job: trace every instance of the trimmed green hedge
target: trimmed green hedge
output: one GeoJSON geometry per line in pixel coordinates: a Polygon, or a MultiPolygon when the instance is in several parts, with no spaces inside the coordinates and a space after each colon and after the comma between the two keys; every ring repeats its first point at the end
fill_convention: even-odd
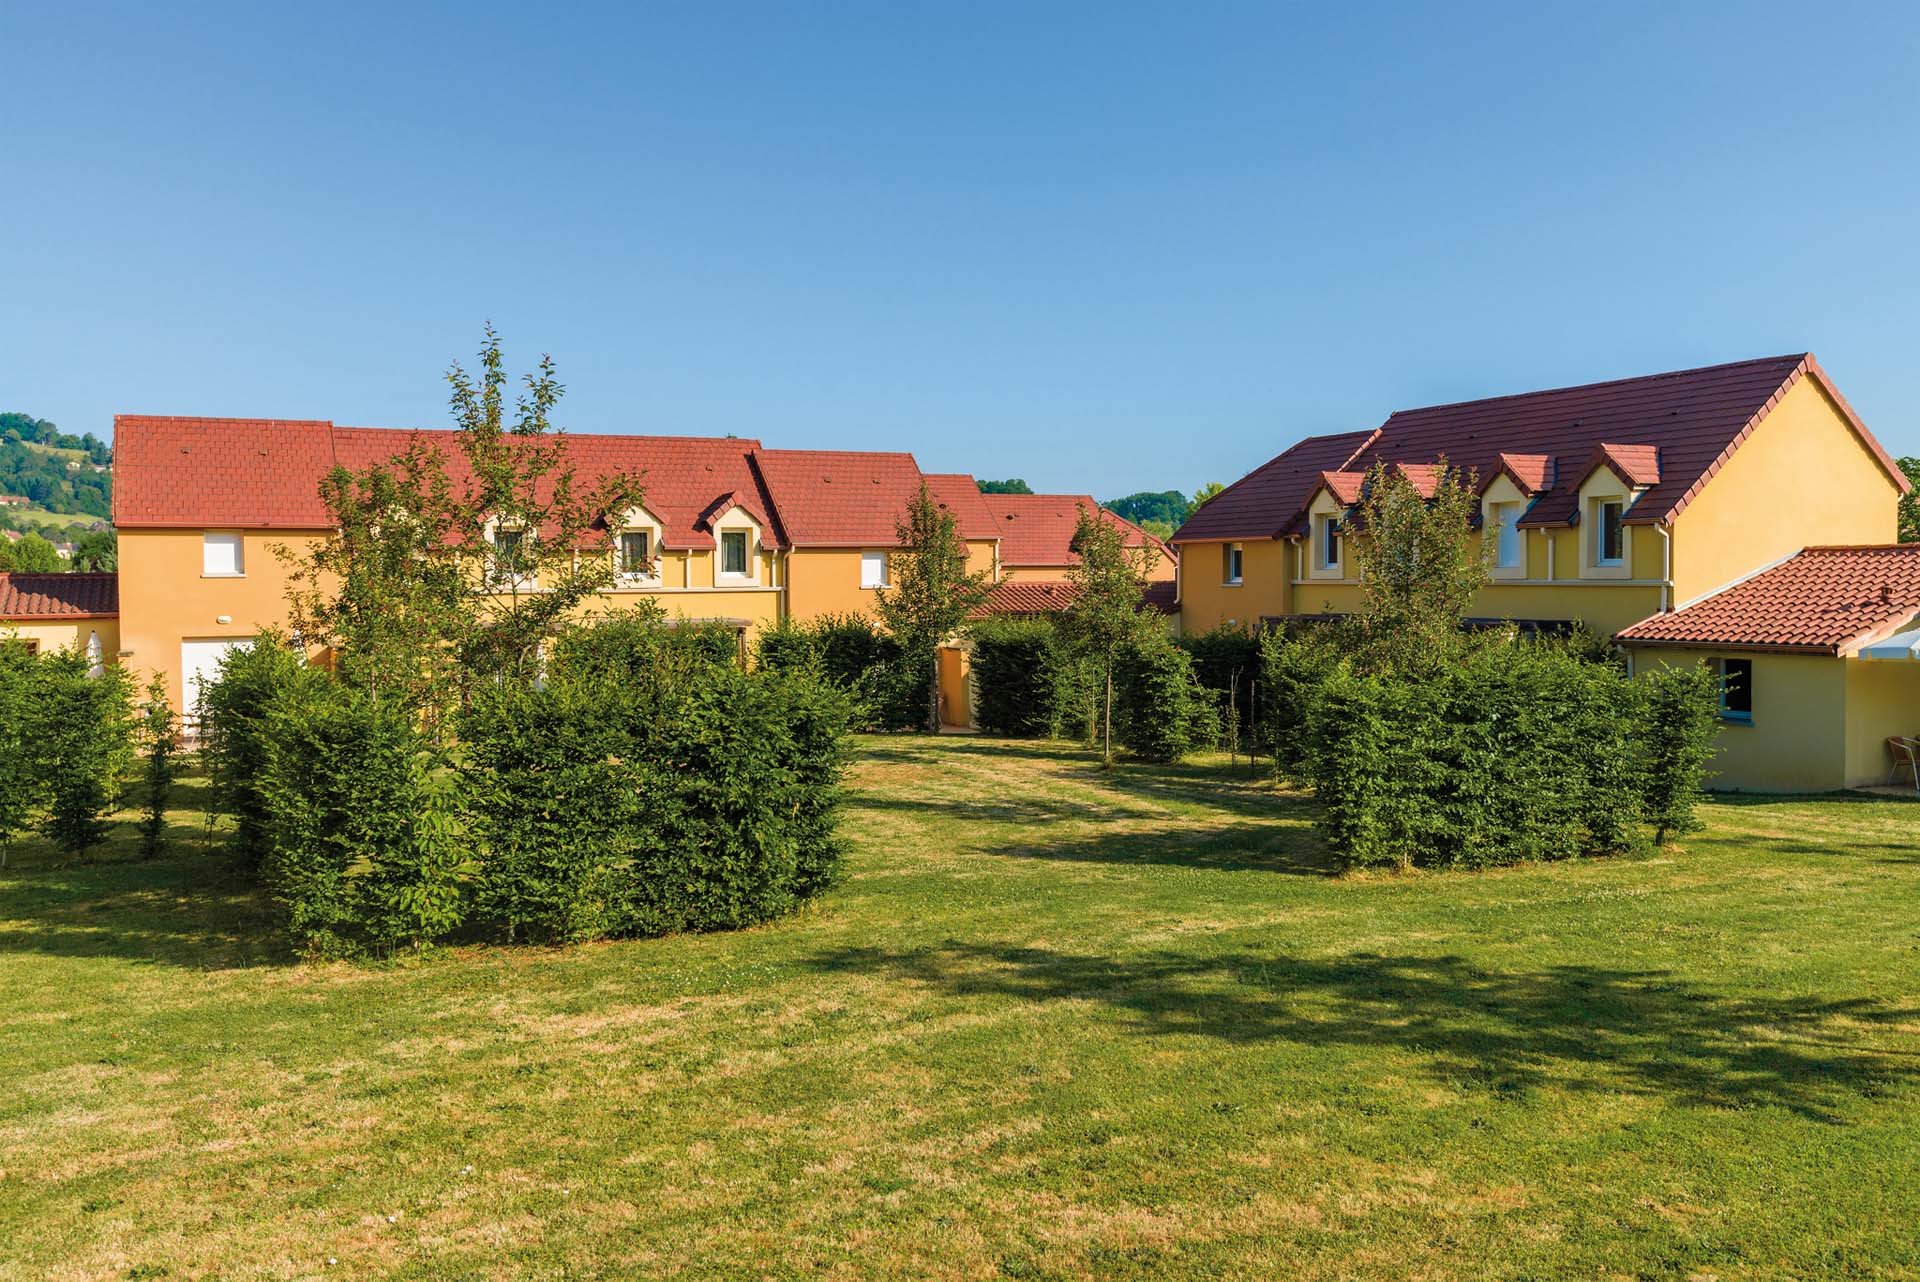
{"type": "Polygon", "coordinates": [[[758,667],[770,671],[814,670],[852,698],[852,728],[863,731],[924,730],[931,658],[908,656],[894,638],[862,614],[826,615],[804,625],[787,618],[760,633],[757,649],[758,667]]]}
{"type": "Polygon", "coordinates": [[[1191,654],[1168,639],[1152,636],[1121,649],[1115,671],[1115,735],[1132,753],[1147,760],[1169,763],[1178,761],[1193,752],[1211,749],[1219,743],[1222,728],[1215,702],[1216,695],[1200,683],[1191,654]]]}
{"type": "Polygon", "coordinates": [[[1032,738],[1085,737],[1091,712],[1084,683],[1051,622],[1043,619],[1004,618],[986,621],[976,627],[972,639],[971,667],[977,698],[975,718],[983,731],[1015,737],[1032,738]]]}

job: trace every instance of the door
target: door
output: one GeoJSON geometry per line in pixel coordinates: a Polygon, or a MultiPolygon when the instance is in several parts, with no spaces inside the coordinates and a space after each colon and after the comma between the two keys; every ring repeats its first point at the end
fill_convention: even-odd
{"type": "Polygon", "coordinates": [[[190,639],[182,641],[182,718],[190,733],[197,733],[199,722],[199,705],[202,691],[217,682],[220,662],[230,650],[250,644],[247,640],[228,638],[190,639]]]}
{"type": "Polygon", "coordinates": [[[940,719],[943,726],[964,728],[970,725],[970,713],[968,697],[967,660],[965,652],[960,647],[944,647],[939,652],[940,719]]]}

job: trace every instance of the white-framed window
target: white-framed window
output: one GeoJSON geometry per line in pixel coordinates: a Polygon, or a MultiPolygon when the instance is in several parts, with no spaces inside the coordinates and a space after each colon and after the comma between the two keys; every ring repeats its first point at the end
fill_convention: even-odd
{"type": "Polygon", "coordinates": [[[1504,569],[1516,569],[1522,565],[1521,533],[1517,526],[1521,505],[1511,502],[1501,502],[1488,505],[1488,523],[1493,529],[1495,541],[1495,566],[1504,569]]]}
{"type": "Polygon", "coordinates": [[[651,580],[654,576],[652,534],[651,530],[622,530],[618,536],[616,546],[618,573],[623,580],[634,581],[651,580]]]}
{"type": "Polygon", "coordinates": [[[1621,498],[1603,498],[1594,501],[1592,506],[1594,563],[1599,566],[1621,566],[1625,560],[1625,540],[1623,519],[1625,504],[1621,498]]]}
{"type": "Polygon", "coordinates": [[[244,577],[244,548],[242,536],[238,533],[224,532],[209,532],[203,535],[203,577],[244,577]]]}
{"type": "Polygon", "coordinates": [[[863,589],[876,589],[890,586],[888,553],[883,552],[862,552],[861,557],[861,573],[860,584],[863,589]]]}
{"type": "Polygon", "coordinates": [[[1316,530],[1315,545],[1317,566],[1323,570],[1337,570],[1341,563],[1341,537],[1338,517],[1333,515],[1321,515],[1316,518],[1316,530]]]}
{"type": "Polygon", "coordinates": [[[1753,664],[1751,659],[1728,659],[1715,660],[1715,667],[1719,688],[1719,716],[1724,721],[1749,724],[1753,721],[1753,664]]]}
{"type": "Polygon", "coordinates": [[[495,528],[492,533],[493,548],[491,574],[495,586],[510,587],[526,590],[533,588],[537,582],[537,568],[534,563],[532,541],[525,529],[495,528]]]}
{"type": "Polygon", "coordinates": [[[734,577],[747,577],[749,573],[749,533],[743,530],[727,530],[720,533],[721,574],[734,577]]]}
{"type": "Polygon", "coordinates": [[[1228,585],[1240,585],[1243,581],[1243,545],[1239,543],[1227,543],[1223,549],[1223,582],[1228,585]]]}

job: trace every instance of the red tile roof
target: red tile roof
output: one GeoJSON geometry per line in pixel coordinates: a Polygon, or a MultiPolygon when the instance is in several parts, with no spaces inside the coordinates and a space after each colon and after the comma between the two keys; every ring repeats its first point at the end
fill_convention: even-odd
{"type": "Polygon", "coordinates": [[[1832,399],[1867,447],[1905,490],[1900,472],[1809,354],[1794,354],[1634,378],[1395,412],[1381,427],[1377,440],[1348,463],[1349,470],[1364,470],[1376,460],[1430,462],[1440,459],[1484,475],[1499,467],[1502,453],[1552,456],[1556,483],[1531,506],[1520,523],[1531,526],[1565,524],[1573,518],[1581,469],[1602,449],[1639,475],[1656,477],[1626,515],[1630,523],[1653,523],[1677,515],[1733,451],[1802,377],[1813,377],[1832,399]]]}
{"type": "Polygon", "coordinates": [[[1370,432],[1350,432],[1306,438],[1229,486],[1197,509],[1172,537],[1174,543],[1273,538],[1305,503],[1328,470],[1339,470],[1376,435],[1370,432]]]}
{"type": "Polygon", "coordinates": [[[921,487],[921,472],[910,453],[795,450],[759,450],[754,457],[776,506],[787,537],[795,546],[888,547],[897,545],[896,525],[921,487]]]}
{"type": "MultiPolygon", "coordinates": [[[[1049,581],[1004,581],[993,586],[984,605],[974,612],[976,616],[1046,614],[1065,610],[1077,594],[1077,586],[1068,580],[1049,581]]],[[[1176,614],[1175,585],[1170,580],[1145,584],[1141,608],[1164,614],[1176,614]]]]}
{"type": "Polygon", "coordinates": [[[0,620],[25,621],[110,617],[118,613],[117,575],[110,573],[0,573],[0,620]]]}
{"type": "Polygon", "coordinates": [[[1484,492],[1500,474],[1508,476],[1523,495],[1531,496],[1550,487],[1553,481],[1553,461],[1551,456],[1543,454],[1524,454],[1502,451],[1497,454],[1491,469],[1482,476],[1480,489],[1484,492]]]}
{"type": "Polygon", "coordinates": [[[318,494],[318,482],[333,465],[332,426],[324,421],[222,419],[120,415],[115,417],[114,444],[116,470],[113,501],[115,525],[123,527],[164,526],[326,529],[332,524],[318,494]]]}
{"type": "Polygon", "coordinates": [[[1081,559],[1072,546],[1082,510],[1095,511],[1108,523],[1122,531],[1125,544],[1130,547],[1149,545],[1171,556],[1165,544],[1127,520],[1101,507],[1091,496],[1063,494],[995,494],[982,496],[994,518],[1001,542],[1001,564],[1010,567],[1047,567],[1077,565],[1081,559]]]}
{"type": "Polygon", "coordinates": [[[1900,629],[1920,613],[1920,544],[1849,547],[1813,547],[1685,608],[1647,618],[1616,634],[1619,640],[1633,643],[1844,654],[1900,629]]]}
{"type": "Polygon", "coordinates": [[[979,489],[975,478],[968,474],[926,474],[924,478],[932,496],[941,507],[955,515],[957,529],[962,539],[979,541],[992,540],[1001,537],[993,513],[979,489]]]}

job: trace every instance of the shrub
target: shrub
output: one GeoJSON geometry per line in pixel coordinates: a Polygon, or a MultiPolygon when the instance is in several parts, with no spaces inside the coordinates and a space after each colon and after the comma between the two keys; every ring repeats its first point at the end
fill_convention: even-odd
{"type": "Polygon", "coordinates": [[[1655,826],[1655,843],[1663,843],[1669,834],[1684,834],[1700,827],[1694,812],[1718,732],[1717,688],[1713,673],[1703,663],[1678,667],[1659,666],[1642,677],[1644,705],[1642,741],[1645,809],[1648,820],[1655,826]]]}
{"type": "Polygon", "coordinates": [[[1213,746],[1220,738],[1220,725],[1213,694],[1199,683],[1191,654],[1165,638],[1149,634],[1120,648],[1115,669],[1116,731],[1123,745],[1139,757],[1158,762],[1177,762],[1191,752],[1213,746]]]}
{"type": "Polygon", "coordinates": [[[1224,718],[1230,713],[1239,725],[1229,728],[1229,738],[1239,739],[1238,726],[1252,726],[1254,722],[1253,689],[1261,670],[1261,638],[1249,627],[1224,624],[1209,631],[1181,637],[1176,644],[1193,656],[1194,671],[1202,686],[1216,694],[1216,702],[1224,718]]]}
{"type": "Polygon", "coordinates": [[[1303,782],[1311,775],[1310,758],[1319,733],[1313,723],[1322,686],[1342,658],[1341,634],[1325,626],[1312,626],[1299,631],[1268,632],[1259,642],[1260,704],[1254,730],[1258,743],[1273,759],[1277,774],[1303,782]]]}
{"type": "Polygon", "coordinates": [[[88,676],[90,663],[84,654],[71,651],[37,658],[33,722],[40,787],[47,809],[43,829],[58,848],[70,855],[81,855],[103,840],[110,826],[107,816],[116,804],[133,758],[133,716],[126,675],[119,667],[107,667],[100,676],[88,676]]]}
{"type": "Polygon", "coordinates": [[[256,792],[264,814],[262,881],[296,942],[325,956],[429,941],[450,931],[461,919],[461,883],[467,860],[455,804],[437,760],[427,752],[413,717],[398,699],[380,700],[309,668],[276,683],[262,713],[263,761],[256,792]]]}
{"type": "Polygon", "coordinates": [[[164,846],[166,806],[177,774],[177,729],[164,675],[156,672],[149,682],[141,715],[141,726],[144,743],[144,764],[145,806],[140,825],[140,847],[143,858],[156,858],[164,846]]]}
{"type": "Polygon", "coordinates": [[[862,614],[825,615],[805,625],[788,619],[762,632],[756,649],[760,668],[782,673],[810,667],[852,697],[852,728],[865,731],[924,729],[931,656],[908,655],[900,644],[862,614]]]}
{"type": "Polygon", "coordinates": [[[303,667],[282,634],[269,629],[260,631],[250,644],[232,647],[221,660],[216,681],[203,690],[199,712],[203,759],[208,765],[214,803],[235,820],[234,848],[248,866],[258,866],[267,852],[269,812],[260,790],[267,762],[269,710],[278,696],[301,676],[303,667]]]}
{"type": "Polygon", "coordinates": [[[30,742],[34,725],[33,699],[37,660],[22,643],[0,636],[0,867],[4,867],[15,835],[23,829],[38,802],[39,790],[30,755],[30,742]]]}
{"type": "Polygon", "coordinates": [[[1058,641],[1053,625],[1046,620],[1009,618],[984,622],[974,629],[971,665],[977,695],[976,720],[984,731],[1016,737],[1039,738],[1058,737],[1071,712],[1064,706],[1070,694],[1065,678],[1069,661],[1058,641]]]}

